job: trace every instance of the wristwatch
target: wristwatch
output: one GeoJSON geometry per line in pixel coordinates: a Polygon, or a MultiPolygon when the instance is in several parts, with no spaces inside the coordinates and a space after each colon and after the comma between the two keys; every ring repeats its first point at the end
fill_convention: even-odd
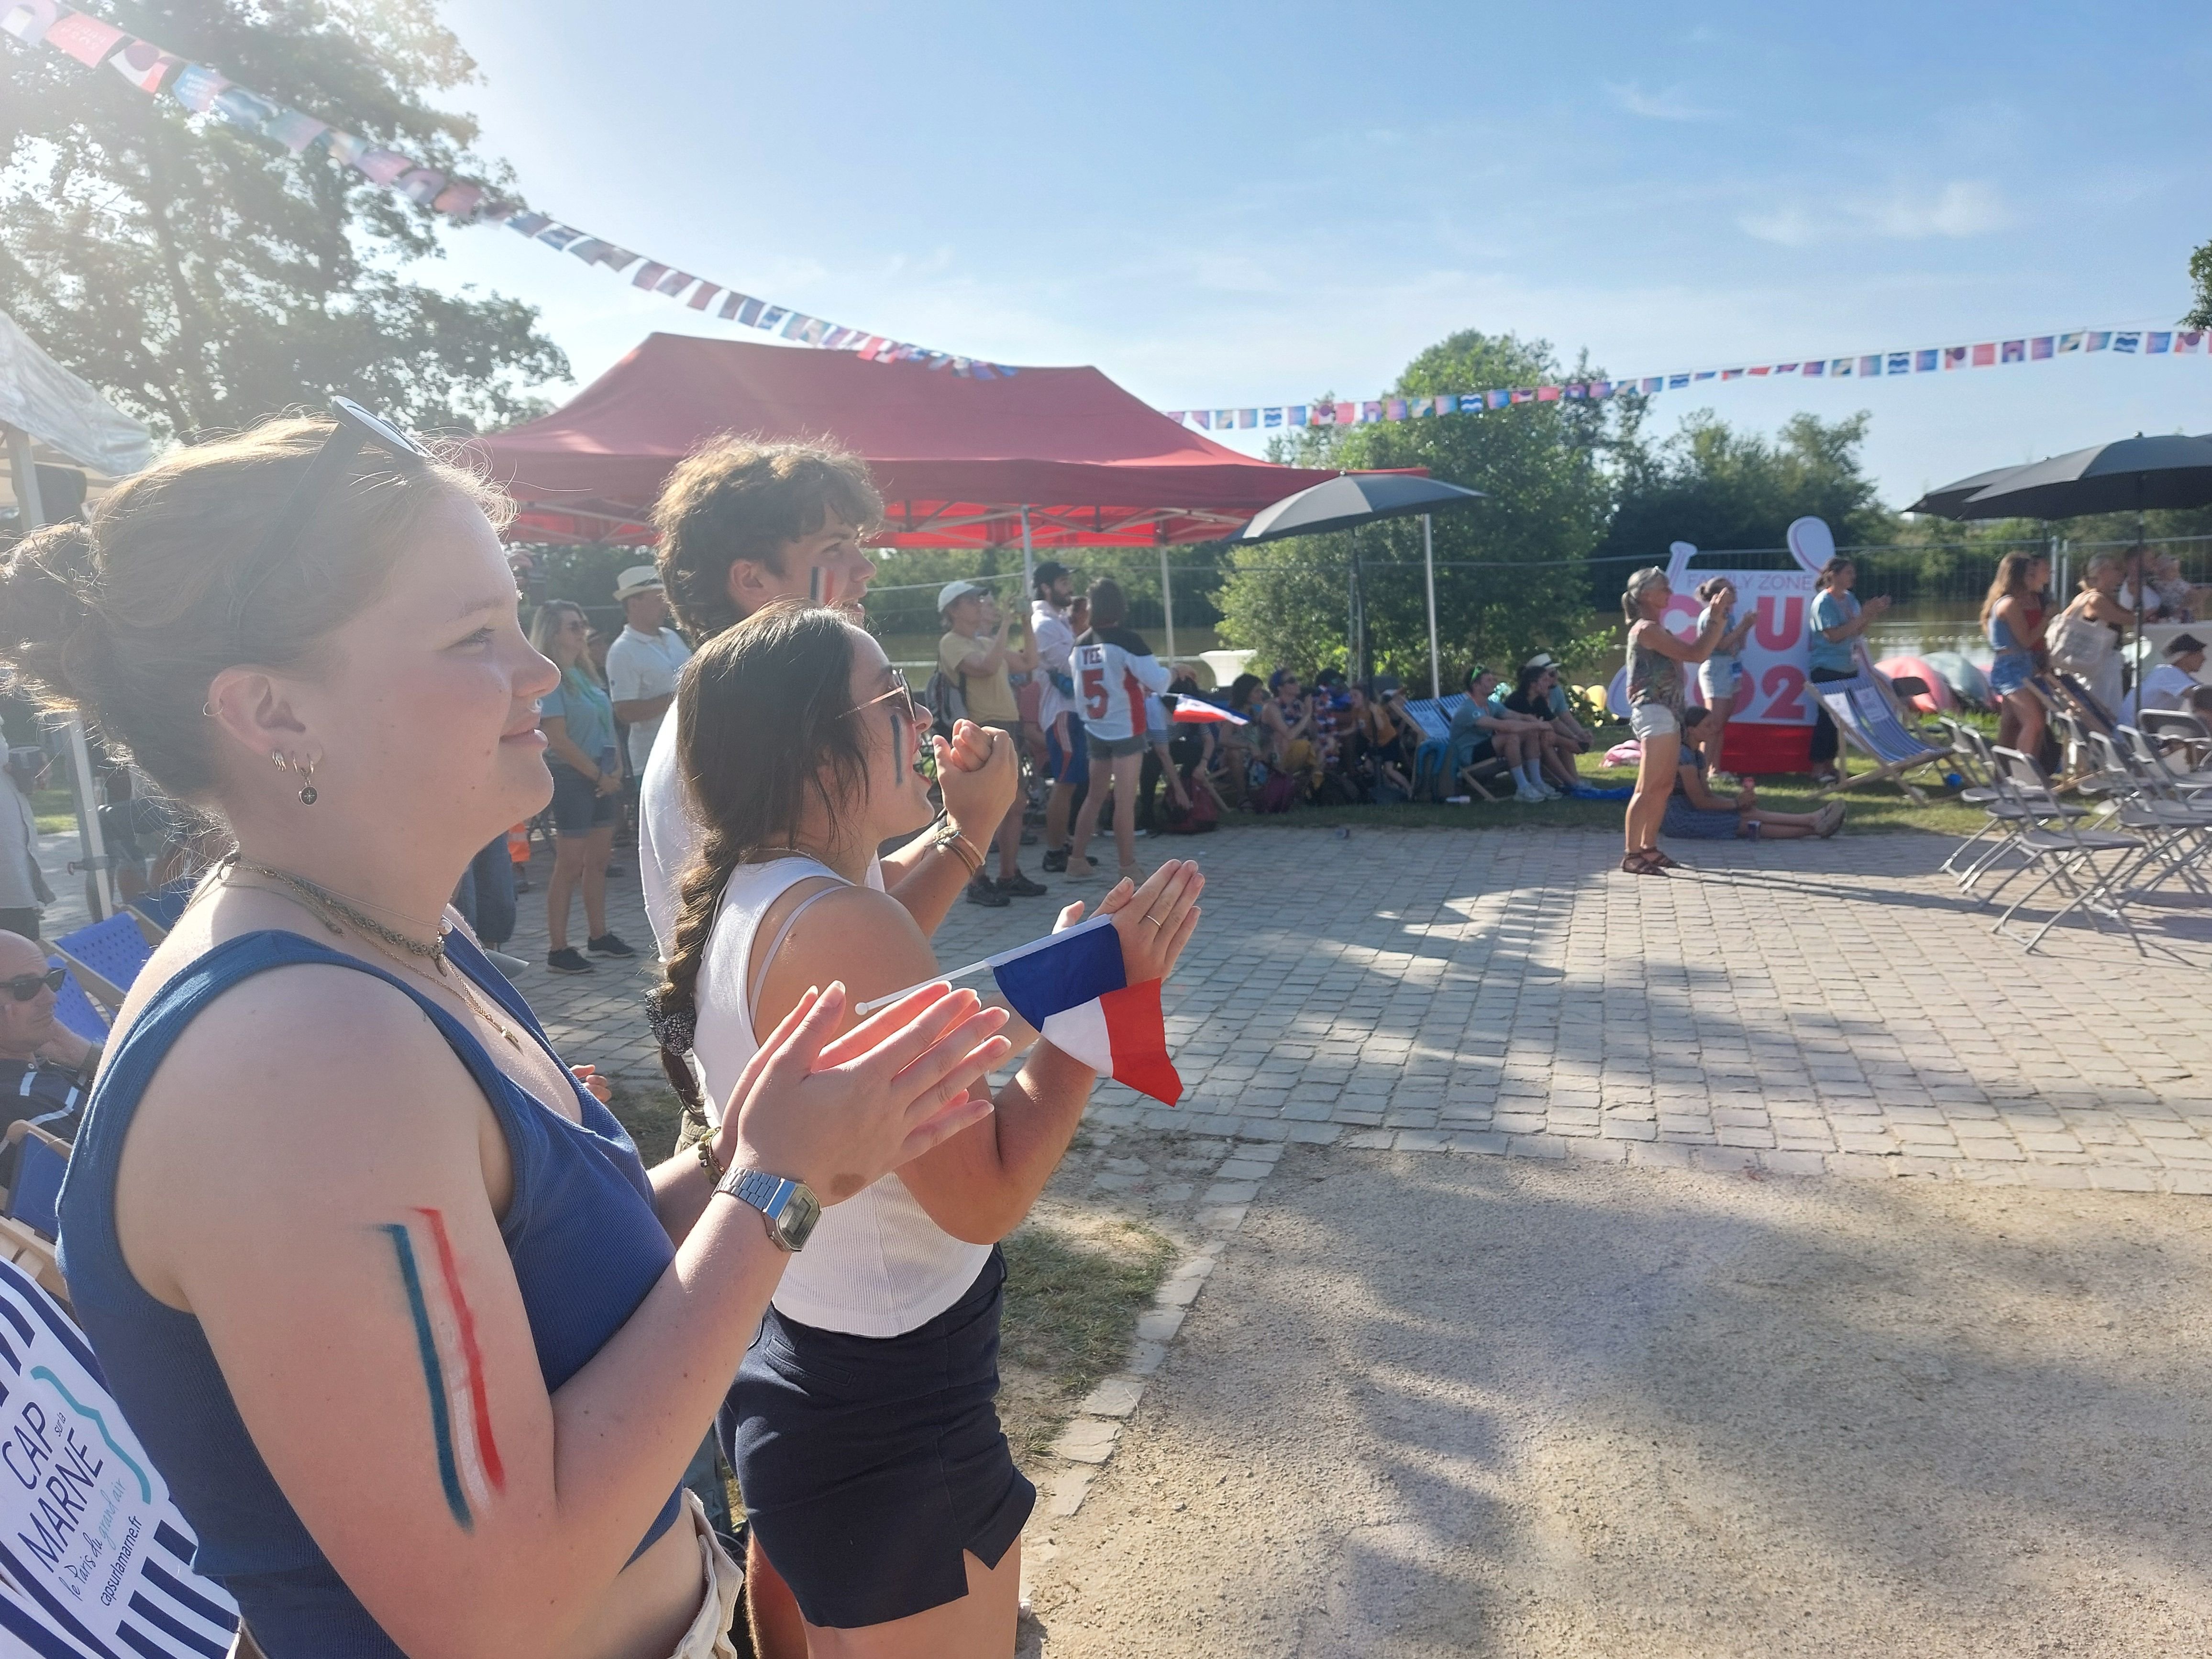
{"type": "Polygon", "coordinates": [[[805,1183],[750,1169],[732,1169],[714,1189],[762,1212],[772,1241],[783,1251],[795,1253],[803,1248],[821,1215],[821,1204],[813,1191],[805,1183]]]}

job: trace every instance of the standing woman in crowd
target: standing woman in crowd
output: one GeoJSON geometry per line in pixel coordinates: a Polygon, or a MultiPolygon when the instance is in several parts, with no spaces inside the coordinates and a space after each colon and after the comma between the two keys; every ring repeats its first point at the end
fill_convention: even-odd
{"type": "Polygon", "coordinates": [[[1662,621],[1672,592],[1665,571],[1653,566],[1638,570],[1629,580],[1621,602],[1629,629],[1626,643],[1627,689],[1631,728],[1641,745],[1638,780],[1626,814],[1626,853],[1621,869],[1635,875],[1662,875],[1676,863],[1656,845],[1668,801],[1676,788],[1685,705],[1682,665],[1703,662],[1719,640],[1725,616],[1709,608],[1704,627],[1694,640],[1685,641],[1672,633],[1662,621]]]}
{"type": "MultiPolygon", "coordinates": [[[[1839,555],[1830,558],[1817,574],[1815,596],[1809,609],[1808,628],[1809,680],[1818,683],[1849,678],[1856,670],[1852,642],[1890,606],[1886,595],[1862,604],[1852,592],[1856,568],[1851,559],[1839,555]]],[[[1816,696],[1814,700],[1816,717],[1810,748],[1813,779],[1817,785],[1839,782],[1840,732],[1816,696]]]]}
{"type": "Polygon", "coordinates": [[[555,862],[547,889],[548,968],[558,974],[590,972],[592,963],[568,943],[568,918],[577,886],[582,887],[589,950],[594,954],[628,958],[636,952],[609,928],[605,908],[606,881],[623,781],[611,702],[586,651],[591,629],[583,610],[571,601],[554,600],[538,609],[530,642],[562,672],[558,684],[541,699],[540,714],[554,785],[555,862]]]}
{"type": "Polygon", "coordinates": [[[1987,673],[1991,688],[2001,697],[1998,744],[2034,757],[2041,747],[2046,720],[2045,704],[2029,684],[2037,669],[2037,657],[2043,649],[2045,618],[2045,588],[2049,578],[2049,561],[2040,555],[2017,551],[2002,556],[1982,609],[1981,620],[1995,657],[1987,673]]]}
{"type": "MultiPolygon", "coordinates": [[[[723,1425],[757,1546],[796,1598],[805,1630],[756,1629],[764,1659],[832,1655],[900,1659],[1012,1654],[1022,1528],[1036,1495],[1013,1463],[994,1410],[1004,1265],[997,1243],[1026,1216],[1077,1129],[1096,1074],[1042,1040],[977,1126],[826,1215],[806,1254],[793,1261],[732,1390],[723,1425]]],[[[752,1061],[757,1042],[830,975],[861,1005],[935,974],[929,943],[904,908],[864,881],[878,846],[927,828],[934,814],[916,761],[927,720],[876,640],[836,611],[786,603],[767,607],[704,645],[689,668],[678,704],[678,760],[699,834],[654,1013],[669,1058],[671,1081],[720,1098],[752,1061]]],[[[1139,889],[1122,882],[1104,896],[1130,987],[1159,980],[1171,969],[1199,921],[1197,866],[1170,860],[1139,889]]],[[[1109,630],[1119,619],[1094,588],[1092,612],[1109,630]]],[[[1083,916],[1079,902],[1061,912],[1062,927],[1083,916]]]]}
{"type": "Polygon", "coordinates": [[[1756,623],[1756,613],[1737,622],[1735,588],[1726,578],[1715,576],[1698,585],[1696,594],[1705,608],[1699,618],[1700,630],[1709,625],[1717,610],[1724,621],[1712,654],[1698,666],[1698,681],[1708,714],[1698,732],[1698,744],[1710,768],[1721,766],[1724,733],[1745,674],[1739,654],[1756,623]]]}
{"type": "MultiPolygon", "coordinates": [[[[2132,615],[2120,605],[2116,596],[2125,574],[2122,559],[2115,553],[2107,550],[2091,556],[2083,570],[2077,595],[2045,625],[2045,644],[2051,661],[2078,679],[2108,718],[2118,716],[2124,694],[2120,646],[2133,622],[2132,615]]],[[[2041,567],[2047,580],[2047,561],[2041,567]]]]}
{"type": "Polygon", "coordinates": [[[558,674],[526,641],[494,522],[504,500],[350,404],[337,422],[291,420],[178,451],[106,496],[88,525],[39,532],[0,565],[0,655],[52,703],[81,708],[171,796],[221,821],[237,841],[138,975],[115,1024],[60,1200],[62,1255],[76,1309],[111,1389],[198,1537],[196,1565],[232,1593],[267,1659],[726,1658],[738,1575],[678,1486],[805,1226],[806,1188],[833,1202],[975,1121],[982,1107],[952,1103],[1008,1049],[969,993],[927,994],[827,1051],[818,1046],[849,1009],[842,987],[804,995],[733,1091],[710,1153],[644,1167],[627,1134],[445,908],[463,868],[495,832],[542,808],[550,792],[536,706],[558,674]]]}

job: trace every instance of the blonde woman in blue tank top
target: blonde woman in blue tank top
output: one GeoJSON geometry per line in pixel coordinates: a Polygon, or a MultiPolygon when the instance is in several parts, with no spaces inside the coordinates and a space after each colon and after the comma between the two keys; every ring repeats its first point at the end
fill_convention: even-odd
{"type": "Polygon", "coordinates": [[[525,1004],[455,926],[445,900],[478,848],[550,796],[536,706],[556,672],[525,640],[495,522],[502,500],[386,423],[342,401],[332,421],[290,421],[178,452],[105,497],[88,524],[38,532],[0,564],[0,653],[41,696],[82,708],[169,793],[219,817],[237,842],[141,972],[117,1021],[59,1203],[64,1269],[106,1380],[198,1537],[198,1565],[226,1584],[267,1659],[726,1659],[738,1575],[679,1484],[784,1269],[799,1213],[779,1176],[834,1200],[962,1129],[988,1108],[965,1092],[1007,1047],[969,994],[924,993],[882,1025],[823,1051],[848,1006],[842,987],[801,998],[732,1090],[709,1154],[644,1165],[588,1068],[565,1065],[525,1004]]]}

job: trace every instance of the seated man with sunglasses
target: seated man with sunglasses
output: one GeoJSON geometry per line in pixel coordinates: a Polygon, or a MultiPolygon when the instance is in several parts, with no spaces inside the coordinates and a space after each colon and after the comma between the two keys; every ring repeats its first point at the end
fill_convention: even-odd
{"type": "MultiPolygon", "coordinates": [[[[100,1048],[63,1025],[55,1016],[57,994],[64,980],[64,969],[48,967],[44,951],[36,943],[16,933],[0,932],[0,1131],[22,1119],[65,1140],[74,1140],[80,1113],[100,1058],[100,1048]]],[[[0,1186],[13,1182],[12,1152],[0,1165],[0,1186]]]]}

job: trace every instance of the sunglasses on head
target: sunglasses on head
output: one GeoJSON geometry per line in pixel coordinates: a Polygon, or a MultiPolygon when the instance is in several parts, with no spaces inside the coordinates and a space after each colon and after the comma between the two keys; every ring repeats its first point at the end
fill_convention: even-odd
{"type": "Polygon", "coordinates": [[[0,988],[4,988],[15,1001],[27,1002],[34,999],[42,988],[58,992],[64,981],[66,969],[56,966],[42,973],[19,975],[0,981],[0,988]]]}
{"type": "Polygon", "coordinates": [[[233,628],[240,625],[247,605],[284,558],[293,551],[306,527],[363,448],[373,446],[381,450],[404,471],[415,471],[434,460],[429,450],[402,428],[344,397],[333,397],[330,408],[334,427],[243,568],[246,577],[233,609],[233,628]]]}

